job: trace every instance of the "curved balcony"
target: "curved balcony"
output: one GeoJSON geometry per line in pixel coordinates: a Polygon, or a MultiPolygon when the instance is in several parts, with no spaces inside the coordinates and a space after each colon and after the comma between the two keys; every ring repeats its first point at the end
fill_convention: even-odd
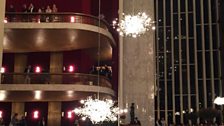
{"type": "Polygon", "coordinates": [[[89,49],[93,55],[93,51],[98,47],[99,35],[100,34],[101,47],[102,53],[100,54],[109,54],[113,46],[116,46],[115,41],[112,35],[109,30],[108,31],[109,26],[104,20],[100,20],[100,28],[99,25],[99,19],[96,17],[88,15],[76,13],[15,13],[6,13],[6,22],[4,26],[5,28],[4,33],[3,48],[5,52],[10,52],[14,53],[21,52],[31,52],[62,51],[66,51],[80,49],[89,49]]]}
{"type": "Polygon", "coordinates": [[[54,73],[48,74],[50,73],[29,74],[29,75],[22,73],[4,73],[6,74],[2,74],[2,83],[0,86],[0,95],[2,95],[2,91],[4,91],[3,94],[6,94],[5,99],[0,99],[0,100],[7,101],[64,101],[79,100],[88,96],[95,95],[99,92],[101,96],[112,97],[115,95],[110,82],[111,81],[106,78],[102,76],[93,75],[89,74],[73,73],[75,74],[66,73],[62,74],[54,73]],[[40,99],[36,99],[35,96],[35,91],[41,91],[42,96],[40,99]]]}
{"type": "Polygon", "coordinates": [[[97,26],[99,26],[100,23],[100,25],[100,27],[106,30],[108,30],[108,26],[109,26],[105,20],[101,20],[97,17],[85,14],[79,13],[65,13],[67,12],[61,13],[31,13],[13,12],[6,12],[5,15],[5,22],[9,23],[12,22],[28,22],[45,23],[56,23],[60,22],[69,23],[76,23],[87,24],[97,26]],[[99,24],[99,20],[100,22],[99,24]]]}

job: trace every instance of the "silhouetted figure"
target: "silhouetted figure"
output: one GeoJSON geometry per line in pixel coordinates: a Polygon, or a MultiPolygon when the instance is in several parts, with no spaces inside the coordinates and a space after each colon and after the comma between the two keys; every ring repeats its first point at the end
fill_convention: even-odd
{"type": "Polygon", "coordinates": [[[46,122],[44,117],[43,116],[39,122],[38,121],[38,126],[46,126],[46,122]]]}
{"type": "MultiPolygon", "coordinates": [[[[13,5],[11,3],[7,11],[10,12],[16,12],[16,11],[13,5]]],[[[15,16],[14,14],[10,14],[9,16],[8,14],[8,21],[11,22],[14,20],[15,16]]]]}
{"type": "Polygon", "coordinates": [[[139,121],[137,117],[135,117],[135,124],[139,126],[141,126],[141,122],[139,121]]]}
{"type": "Polygon", "coordinates": [[[23,22],[27,22],[28,20],[28,15],[26,14],[28,11],[27,5],[25,4],[24,3],[22,7],[22,11],[24,14],[22,16],[22,20],[23,22]]]}
{"type": "Polygon", "coordinates": [[[27,126],[27,122],[25,116],[22,116],[20,122],[20,126],[27,126]]]}
{"type": "Polygon", "coordinates": [[[3,118],[0,118],[0,126],[5,126],[5,124],[3,118]]]}
{"type": "Polygon", "coordinates": [[[135,124],[135,110],[134,103],[132,103],[130,109],[130,117],[131,119],[130,124],[135,124]]]}
{"type": "Polygon", "coordinates": [[[13,5],[11,4],[10,4],[8,12],[16,12],[16,11],[13,5]]]}
{"type": "Polygon", "coordinates": [[[31,2],[28,8],[28,12],[31,13],[35,12],[35,8],[33,4],[31,2]]]}
{"type": "Polygon", "coordinates": [[[97,74],[97,70],[95,66],[92,66],[90,72],[88,73],[93,74],[97,74]]]}
{"type": "Polygon", "coordinates": [[[166,126],[166,123],[164,118],[162,118],[161,121],[161,126],[166,126]]]}
{"type": "Polygon", "coordinates": [[[12,118],[9,126],[19,126],[19,122],[20,124],[18,117],[18,113],[15,113],[12,118]]]}
{"type": "Polygon", "coordinates": [[[26,84],[30,84],[31,80],[30,73],[32,73],[32,69],[31,65],[28,65],[27,69],[26,67],[24,71],[25,74],[25,78],[24,83],[26,84]]]}
{"type": "Polygon", "coordinates": [[[55,3],[54,5],[53,3],[52,7],[52,11],[53,13],[57,13],[58,11],[58,9],[55,3]]]}
{"type": "Polygon", "coordinates": [[[157,126],[161,126],[160,119],[157,119],[155,123],[156,125],[157,126]]]}

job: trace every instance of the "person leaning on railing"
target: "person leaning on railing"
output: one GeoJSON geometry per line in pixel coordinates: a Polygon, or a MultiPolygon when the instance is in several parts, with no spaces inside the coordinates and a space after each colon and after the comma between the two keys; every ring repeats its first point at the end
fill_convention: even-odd
{"type": "Polygon", "coordinates": [[[31,65],[28,65],[27,69],[26,67],[24,71],[25,75],[25,78],[24,83],[26,84],[30,84],[31,80],[31,75],[29,75],[33,72],[32,69],[31,65]]]}
{"type": "MultiPolygon", "coordinates": [[[[7,12],[12,12],[12,13],[16,12],[16,11],[13,5],[11,3],[9,7],[7,10],[7,12]]],[[[11,22],[14,20],[14,15],[9,15],[8,17],[8,21],[11,22]]]]}
{"type": "MultiPolygon", "coordinates": [[[[47,13],[52,13],[52,10],[49,5],[48,5],[45,11],[47,13]]],[[[51,19],[51,15],[47,15],[46,20],[46,22],[51,22],[52,18],[51,19]]]]}
{"type": "Polygon", "coordinates": [[[39,22],[45,22],[46,20],[46,16],[42,14],[46,11],[45,10],[43,6],[42,8],[40,8],[38,9],[38,13],[40,13],[39,17],[38,15],[39,22]]]}
{"type": "MultiPolygon", "coordinates": [[[[37,11],[33,4],[31,2],[30,4],[27,11],[29,13],[33,13],[37,12],[37,11]]],[[[35,22],[35,17],[32,15],[27,15],[29,16],[28,20],[29,18],[29,22],[35,22]]]]}

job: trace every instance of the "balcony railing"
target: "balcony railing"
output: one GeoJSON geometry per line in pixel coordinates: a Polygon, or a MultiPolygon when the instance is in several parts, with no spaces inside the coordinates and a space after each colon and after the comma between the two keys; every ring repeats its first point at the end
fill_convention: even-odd
{"type": "MultiPolygon", "coordinates": [[[[45,23],[49,22],[52,23],[59,23],[57,22],[64,23],[75,23],[88,24],[96,26],[99,26],[99,22],[99,18],[94,16],[78,13],[31,13],[13,12],[6,12],[5,15],[5,22],[28,22],[45,23]]],[[[107,29],[108,24],[107,23],[105,20],[100,20],[101,21],[100,26],[102,28],[107,29]]]]}
{"type": "Polygon", "coordinates": [[[1,83],[4,84],[75,84],[88,85],[92,85],[106,87],[112,88],[110,81],[110,80],[103,76],[94,75],[90,74],[74,73],[32,73],[28,74],[22,73],[4,73],[3,75],[2,73],[1,83]]]}

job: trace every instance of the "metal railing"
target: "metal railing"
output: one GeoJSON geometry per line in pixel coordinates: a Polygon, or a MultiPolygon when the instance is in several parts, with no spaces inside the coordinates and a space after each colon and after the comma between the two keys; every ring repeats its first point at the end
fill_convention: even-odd
{"type": "Polygon", "coordinates": [[[107,87],[111,88],[112,87],[109,79],[103,76],[94,75],[92,74],[74,73],[32,73],[28,74],[24,73],[3,73],[1,79],[2,79],[1,82],[3,84],[74,84],[89,85],[93,85],[98,86],[107,87]],[[99,81],[99,85],[98,83],[99,81]]]}
{"type": "MultiPolygon", "coordinates": [[[[33,13],[15,12],[6,12],[5,15],[5,22],[28,22],[45,23],[49,22],[52,23],[59,23],[57,22],[64,23],[62,22],[73,23],[90,24],[90,25],[99,26],[99,18],[97,17],[85,14],[77,13],[70,13],[66,12],[62,13],[33,13]]],[[[106,29],[108,29],[108,24],[105,20],[101,20],[100,27],[106,29]]]]}

